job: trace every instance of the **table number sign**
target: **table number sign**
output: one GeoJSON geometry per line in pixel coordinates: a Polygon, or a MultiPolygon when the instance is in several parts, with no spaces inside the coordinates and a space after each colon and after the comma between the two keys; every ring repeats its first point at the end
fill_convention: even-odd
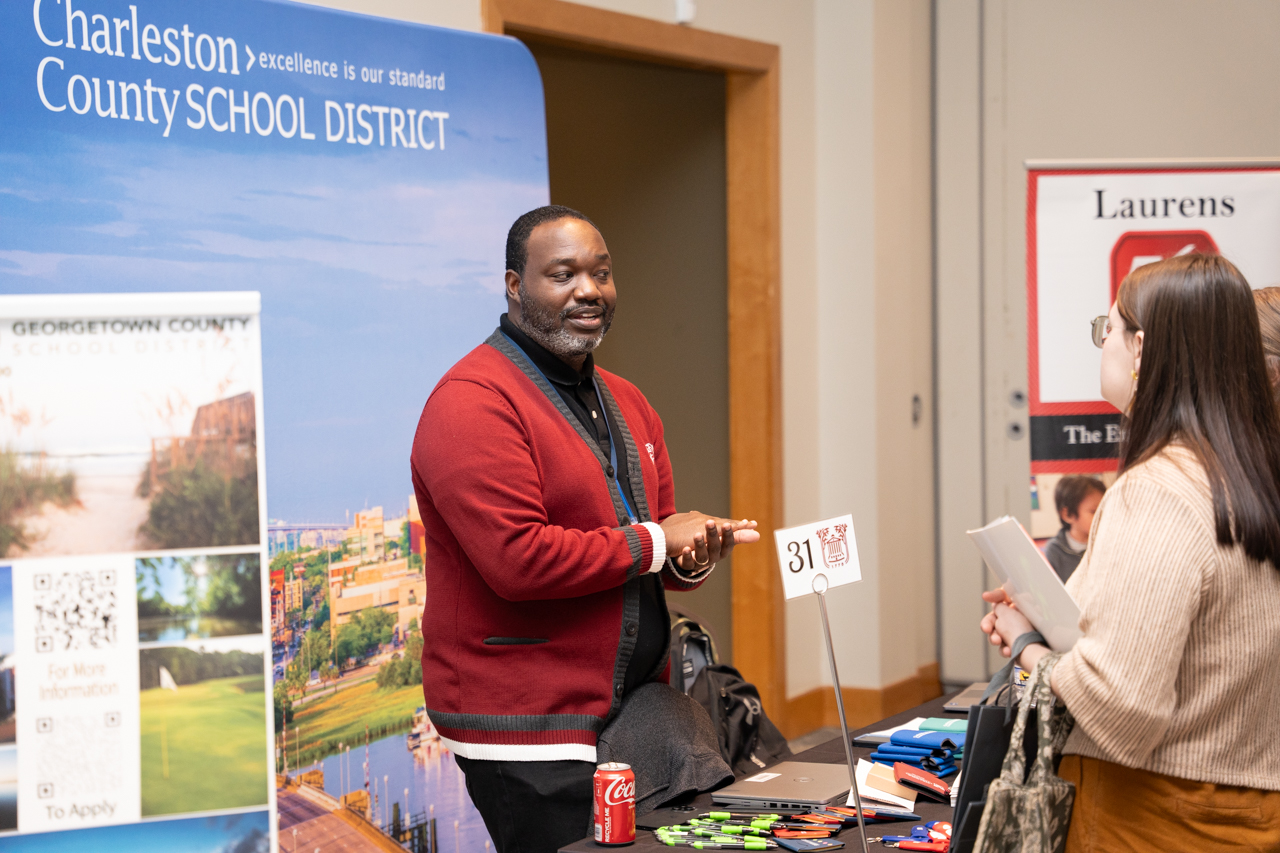
{"type": "Polygon", "coordinates": [[[775,540],[786,600],[790,600],[830,588],[860,581],[861,575],[851,514],[776,531],[775,540]]]}

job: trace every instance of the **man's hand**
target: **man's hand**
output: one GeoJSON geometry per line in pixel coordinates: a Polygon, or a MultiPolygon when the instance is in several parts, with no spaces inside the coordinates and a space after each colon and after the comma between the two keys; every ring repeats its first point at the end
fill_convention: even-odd
{"type": "Polygon", "coordinates": [[[678,560],[681,569],[686,572],[694,573],[728,556],[735,544],[746,544],[758,542],[760,538],[755,521],[726,519],[708,516],[697,511],[675,514],[664,519],[660,524],[666,537],[667,556],[678,560]]]}

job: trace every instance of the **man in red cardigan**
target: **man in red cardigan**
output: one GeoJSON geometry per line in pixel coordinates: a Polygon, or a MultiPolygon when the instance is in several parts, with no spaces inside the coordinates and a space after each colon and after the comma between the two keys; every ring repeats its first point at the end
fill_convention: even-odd
{"type": "Polygon", "coordinates": [[[601,234],[584,215],[568,208],[549,205],[517,219],[507,236],[507,310],[494,334],[445,373],[426,403],[412,448],[412,479],[426,535],[427,600],[422,623],[424,692],[428,714],[467,777],[467,787],[500,853],[553,850],[589,833],[597,736],[633,688],[664,676],[669,632],[664,590],[695,589],[736,543],[759,541],[753,523],[675,512],[673,479],[660,418],[633,384],[595,366],[591,354],[609,329],[617,300],[610,256],[601,234]]]}

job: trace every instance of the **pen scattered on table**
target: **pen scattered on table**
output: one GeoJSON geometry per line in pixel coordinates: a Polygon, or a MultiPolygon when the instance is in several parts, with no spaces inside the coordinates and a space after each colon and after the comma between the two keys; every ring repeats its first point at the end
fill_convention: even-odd
{"type": "MultiPolygon", "coordinates": [[[[842,848],[846,844],[835,837],[844,829],[857,823],[858,809],[844,806],[826,806],[809,813],[788,815],[760,812],[706,812],[683,823],[653,829],[655,839],[666,846],[726,850],[768,850],[779,848],[790,851],[824,851],[842,848]]],[[[911,849],[946,851],[945,845],[939,846],[943,825],[937,821],[912,827],[912,835],[887,835],[882,837],[885,845],[911,849]]],[[[863,819],[868,822],[919,821],[920,816],[906,809],[875,805],[863,807],[863,819]]]]}

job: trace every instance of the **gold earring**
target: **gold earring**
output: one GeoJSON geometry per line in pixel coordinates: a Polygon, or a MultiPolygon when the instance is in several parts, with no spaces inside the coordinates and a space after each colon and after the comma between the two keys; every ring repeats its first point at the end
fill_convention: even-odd
{"type": "Polygon", "coordinates": [[[1138,378],[1138,374],[1136,370],[1131,370],[1131,375],[1133,380],[1136,381],[1138,378]]]}

